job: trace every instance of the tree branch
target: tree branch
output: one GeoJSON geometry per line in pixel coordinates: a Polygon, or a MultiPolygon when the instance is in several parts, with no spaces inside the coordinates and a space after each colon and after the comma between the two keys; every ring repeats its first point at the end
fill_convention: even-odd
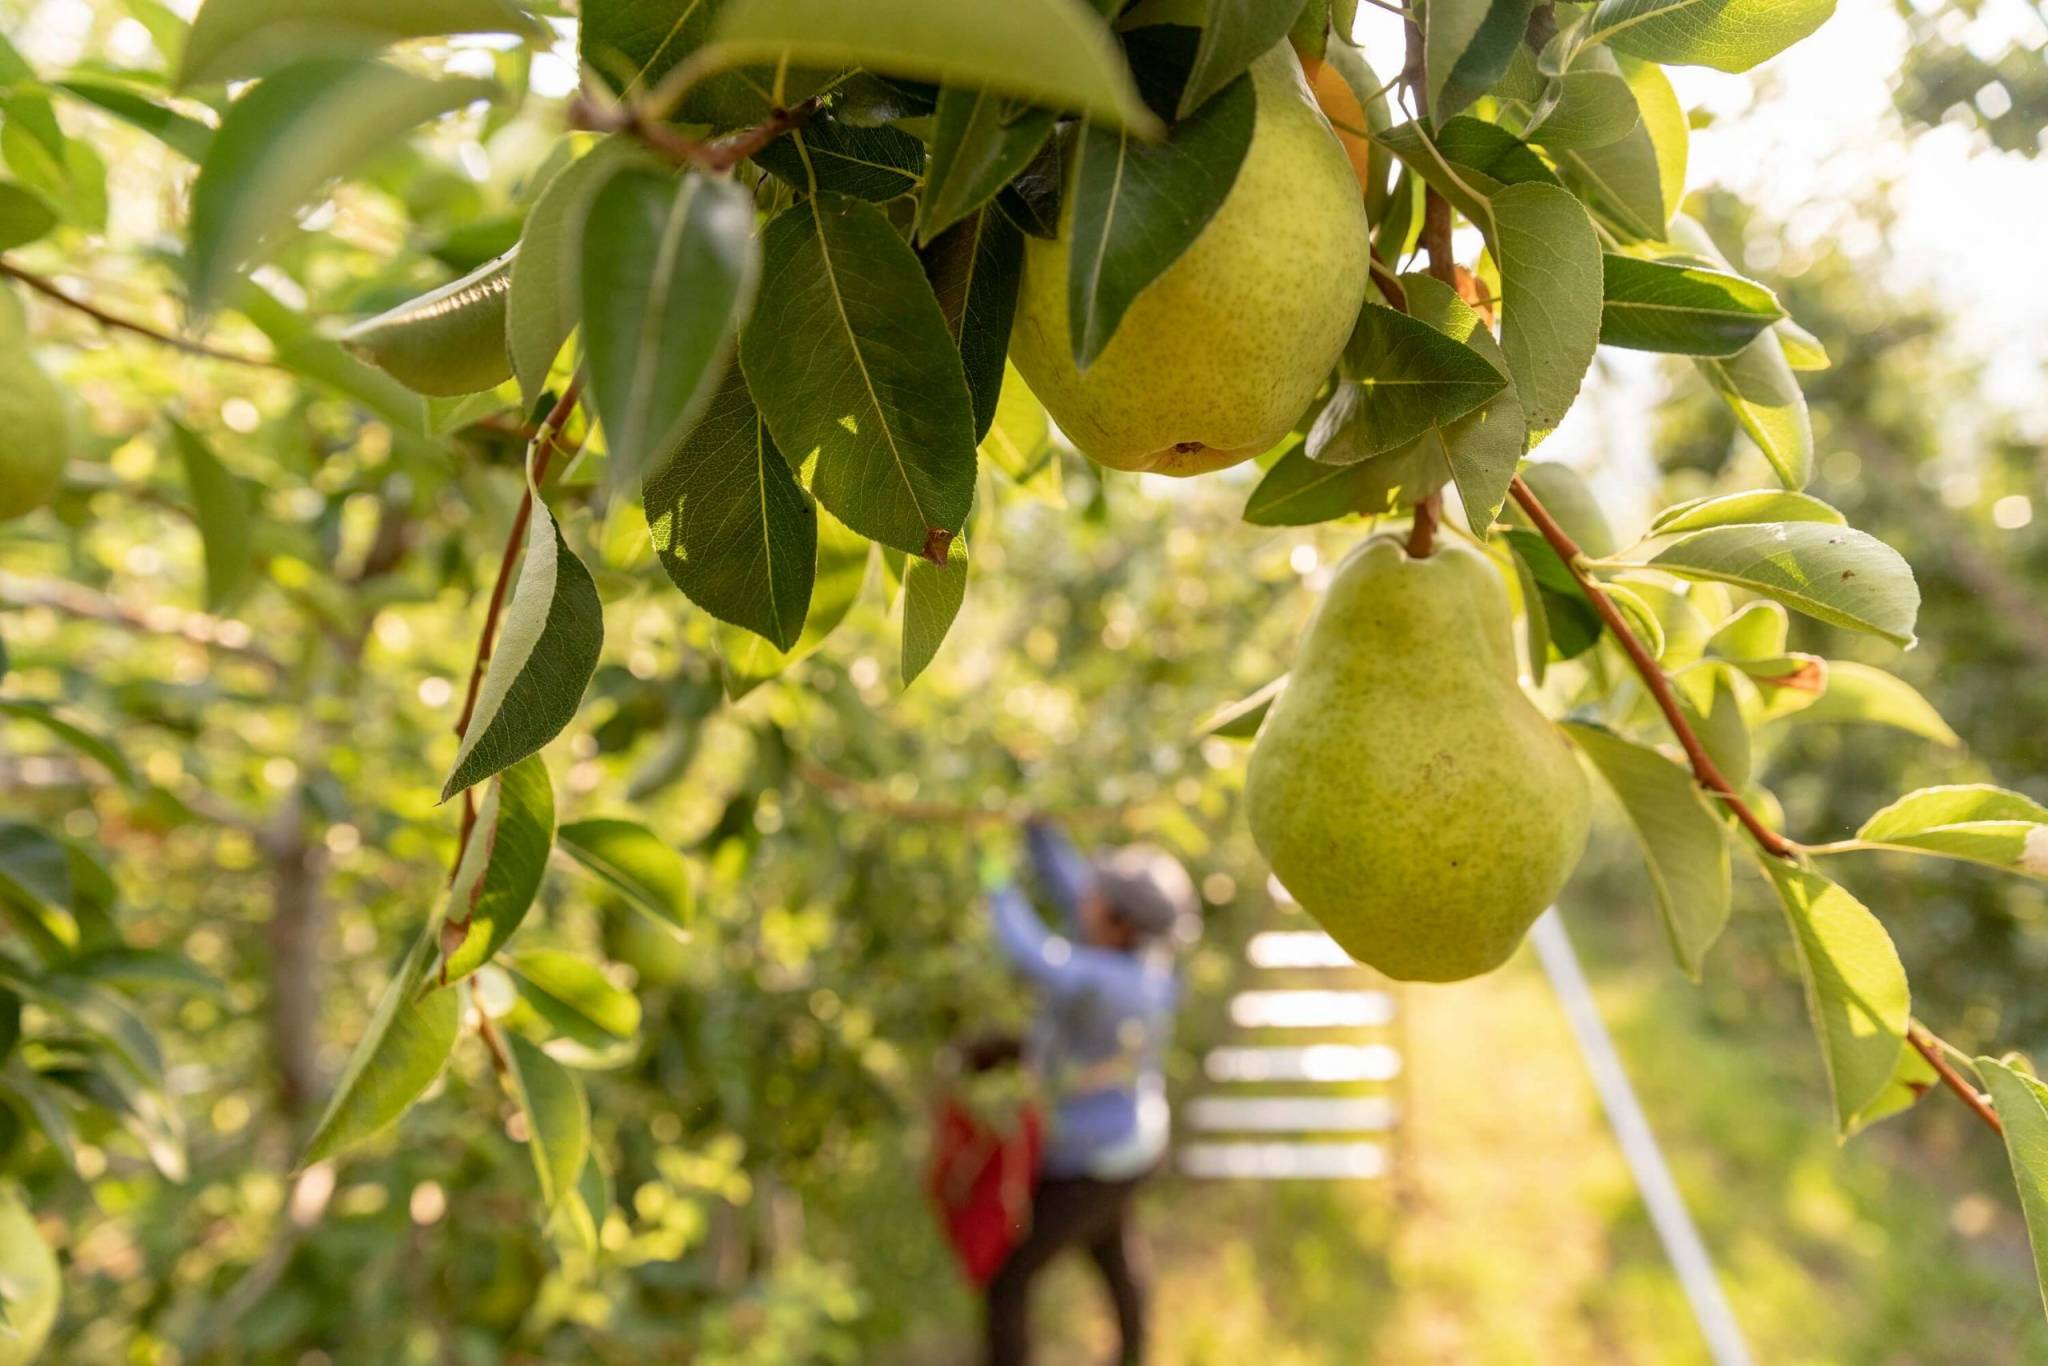
{"type": "Polygon", "coordinates": [[[1511,483],[1511,493],[1547,542],[1551,545],[1635,667],[1688,758],[1698,783],[1727,807],[1765,852],[1781,860],[1797,857],[1798,846],[1769,828],[1739,795],[1718,768],[1684,714],[1665,672],[1638,638],[1608,596],[1583,565],[1583,553],[1567,532],[1559,525],[1519,474],[1511,483]]]}
{"type": "Polygon", "coordinates": [[[1990,1099],[1978,1091],[1949,1061],[1942,1043],[1916,1023],[1909,1023],[1906,1039],[1937,1073],[1944,1084],[1981,1120],[1996,1133],[2004,1135],[2003,1125],[1990,1099]]]}
{"type": "Polygon", "coordinates": [[[672,164],[714,173],[725,173],[779,137],[802,126],[822,108],[822,98],[816,95],[788,108],[776,107],[762,124],[709,144],[683,136],[640,104],[630,102],[612,106],[601,105],[587,96],[579,96],[569,109],[570,126],[591,131],[624,132],[672,164]]]}
{"type": "MultiPolygon", "coordinates": [[[[838,772],[811,758],[801,757],[796,760],[797,773],[806,782],[859,808],[901,820],[962,825],[1004,824],[1024,820],[1032,813],[1009,809],[974,808],[945,803],[904,801],[892,797],[869,783],[838,772]]],[[[1056,813],[1063,822],[1117,822],[1127,817],[1129,808],[1121,806],[1078,807],[1056,813]]]]}
{"type": "MultiPolygon", "coordinates": [[[[472,667],[463,706],[454,728],[458,737],[465,735],[473,716],[482,681],[488,667],[515,568],[519,560],[531,516],[534,488],[544,479],[561,435],[581,397],[584,385],[583,371],[576,371],[536,431],[529,446],[529,474],[503,548],[472,667]]],[[[455,860],[457,866],[477,817],[473,786],[463,792],[463,815],[455,860]]]]}
{"type": "Polygon", "coordinates": [[[223,350],[161,330],[153,326],[112,313],[69,293],[50,280],[0,257],[0,276],[11,278],[60,305],[87,316],[107,328],[131,333],[187,354],[225,362],[266,369],[284,369],[274,360],[223,350]]]}
{"type": "Polygon", "coordinates": [[[176,637],[207,648],[241,656],[279,675],[286,671],[282,662],[253,643],[253,629],[243,622],[161,604],[136,608],[85,586],[67,582],[35,580],[0,571],[0,606],[48,608],[72,617],[105,623],[138,633],[176,637]]]}

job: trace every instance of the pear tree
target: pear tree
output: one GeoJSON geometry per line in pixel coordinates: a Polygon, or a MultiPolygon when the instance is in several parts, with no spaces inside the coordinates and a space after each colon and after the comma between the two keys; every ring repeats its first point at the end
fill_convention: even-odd
{"type": "MultiPolygon", "coordinates": [[[[1781,907],[1843,1136],[1944,1089],[2005,1140],[2048,1296],[2048,1090],[2019,1055],[1965,1057],[1919,1015],[1883,919],[1835,880],[1838,863],[1884,850],[2048,879],[2048,807],[1994,785],[1931,787],[1879,801],[1851,839],[1805,839],[1751,772],[1751,741],[1801,714],[1910,726],[1933,707],[1889,673],[1793,649],[1792,614],[1910,648],[1920,596],[1905,559],[1807,492],[1816,449],[1799,377],[1830,362],[1767,281],[1743,277],[1686,209],[1688,121],[1665,67],[1748,71],[1817,30],[1834,0],[1408,0],[1402,51],[1360,53],[1351,0],[584,0],[575,10],[522,0],[205,0],[178,43],[172,79],[36,71],[0,42],[10,178],[0,182],[1,517],[29,519],[56,495],[87,419],[30,348],[21,300],[283,381],[419,464],[495,460],[519,476],[514,499],[475,506],[501,550],[472,576],[482,624],[440,793],[456,851],[297,1160],[335,1160],[401,1121],[467,1039],[488,1056],[522,1119],[546,1216],[593,1247],[608,1195],[582,1075],[634,1046],[640,1007],[592,962],[518,941],[550,856],[565,860],[668,931],[689,921],[689,870],[652,830],[625,818],[560,822],[543,752],[576,720],[599,666],[615,572],[578,554],[622,507],[643,520],[680,612],[708,617],[730,699],[831,645],[872,560],[899,601],[906,687],[940,651],[973,579],[976,520],[991,499],[1042,482],[1067,446],[1105,469],[1201,479],[1250,461],[1245,531],[1344,522],[1360,532],[1287,676],[1228,712],[1215,733],[1250,739],[1250,829],[1278,876],[1352,954],[1398,978],[1454,980],[1498,966],[1574,871],[1596,783],[1626,816],[1677,965],[1699,978],[1730,915],[1735,864],[1754,863],[1781,907]],[[1671,506],[1624,544],[1585,485],[1542,455],[1605,345],[1689,361],[1761,455],[1768,483],[1671,506]],[[379,160],[478,125],[530,131],[519,213],[438,247],[442,279],[385,278],[352,309],[321,310],[315,239],[351,185],[461,195],[379,160]],[[28,261],[52,233],[107,217],[81,169],[94,154],[50,115],[60,102],[93,107],[191,163],[164,270],[185,327],[144,322],[28,261]],[[572,46],[581,85],[553,104],[506,77],[507,56],[572,46]]],[[[58,833],[0,825],[0,1080],[53,1145],[69,1143],[64,1111],[37,1098],[82,1065],[109,1083],[78,1088],[176,1168],[176,1115],[128,994],[179,984],[179,964],[120,943],[90,851],[58,833]],[[87,1044],[14,1048],[21,1001],[87,1044]]],[[[276,532],[167,393],[160,397],[205,544],[209,610],[232,607],[276,532]]],[[[102,763],[89,730],[4,704],[102,763]]],[[[371,533],[353,586],[371,592],[387,541],[371,533]]]]}

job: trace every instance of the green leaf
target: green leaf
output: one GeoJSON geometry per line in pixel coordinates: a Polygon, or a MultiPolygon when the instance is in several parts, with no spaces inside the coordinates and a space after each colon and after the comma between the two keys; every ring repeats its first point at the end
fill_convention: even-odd
{"type": "Polygon", "coordinates": [[[2044,1308],[2048,1308],[2048,1085],[2018,1068],[1987,1057],[1978,1057],[1975,1064],[2001,1120],[2005,1142],[2021,1200],[2023,1214],[2033,1252],[2037,1282],[2044,1308]]]}
{"type": "Polygon", "coordinates": [[[1582,146],[1558,151],[1561,173],[1586,202],[1624,236],[1642,240],[1661,239],[1684,194],[1689,147],[1689,123],[1666,74],[1657,65],[1623,57],[1618,66],[1635,99],[1639,121],[1616,141],[1597,147],[1582,146]]]}
{"type": "Polygon", "coordinates": [[[1283,674],[1246,697],[1222,707],[1202,722],[1196,729],[1197,736],[1213,736],[1232,739],[1253,739],[1271,706],[1286,686],[1289,675],[1283,674]]]}
{"type": "Polygon", "coordinates": [[[338,344],[317,334],[306,320],[253,281],[245,281],[236,292],[234,306],[270,339],[276,360],[297,374],[335,390],[389,421],[399,434],[422,435],[428,431],[426,401],[389,376],[347,354],[338,344]]]}
{"type": "Polygon", "coordinates": [[[522,998],[562,1037],[585,1048],[602,1049],[619,1042],[629,1042],[637,1036],[642,1016],[639,1001],[630,993],[612,984],[599,967],[583,958],[558,950],[533,950],[511,958],[508,963],[522,998]]]}
{"type": "Polygon", "coordinates": [[[236,272],[259,254],[271,238],[290,226],[294,213],[334,178],[345,175],[402,141],[416,125],[470,103],[495,97],[498,88],[489,81],[467,79],[431,80],[382,63],[324,59],[299,63],[258,84],[229,108],[192,189],[186,270],[194,311],[205,312],[223,299],[236,272]]]}
{"type": "Polygon", "coordinates": [[[248,589],[254,567],[251,498],[246,485],[223,465],[207,443],[196,433],[174,420],[169,424],[184,467],[202,540],[205,564],[205,606],[215,613],[231,608],[248,589]]]}
{"type": "Polygon", "coordinates": [[[1437,426],[1446,425],[1471,412],[1507,387],[1507,377],[1476,350],[1419,318],[1368,302],[1363,308],[1343,357],[1343,374],[1352,382],[1340,384],[1308,433],[1307,450],[1311,459],[1346,466],[1404,445],[1437,426]]]}
{"type": "Polygon", "coordinates": [[[69,721],[42,704],[0,699],[0,715],[37,725],[65,745],[99,763],[121,784],[132,789],[141,787],[142,781],[126,757],[115,744],[69,721]]]}
{"type": "Polygon", "coordinates": [[[167,106],[146,88],[100,72],[84,71],[73,73],[53,86],[153,136],[179,154],[196,163],[204,159],[211,145],[214,129],[167,106]]]}
{"type": "Polygon", "coordinates": [[[1295,443],[1273,464],[1251,495],[1242,514],[1247,523],[1263,526],[1305,526],[1324,522],[1367,509],[1360,507],[1361,465],[1331,465],[1308,457],[1305,441],[1295,443]]]}
{"type": "MultiPolygon", "coordinates": [[[[1257,101],[1249,75],[1241,75],[1194,114],[1174,125],[1163,142],[1146,142],[1122,127],[1087,124],[1071,147],[1069,250],[1067,302],[1069,344],[1077,367],[1085,371],[1107,346],[1135,298],[1191,247],[1229,194],[1252,139],[1257,101]]],[[[1177,25],[1139,29],[1130,39],[1134,53],[1144,52],[1166,70],[1194,35],[1177,25]]]]}
{"type": "Polygon", "coordinates": [[[1534,150],[1498,124],[1462,115],[1448,120],[1433,138],[1415,121],[1398,125],[1377,137],[1411,170],[1439,192],[1492,238],[1491,198],[1507,186],[1532,183],[1562,188],[1557,176],[1534,150]]]}
{"type": "Polygon", "coordinates": [[[1811,333],[1792,319],[1786,318],[1778,323],[1774,329],[1789,367],[1796,372],[1828,370],[1832,364],[1823,344],[1811,333]]]}
{"type": "Polygon", "coordinates": [[[1609,253],[1603,257],[1604,295],[1600,339],[1603,344],[1648,351],[1695,356],[1729,357],[1744,348],[1785,314],[1770,290],[1738,276],[1696,267],[1646,260],[1609,253]]]}
{"type": "Polygon", "coordinates": [[[1650,564],[1683,577],[1723,582],[1745,587],[1830,624],[1877,634],[1905,647],[1912,645],[1920,595],[1910,568],[1897,552],[1866,534],[1847,527],[1808,521],[1714,527],[1687,534],[1654,555],[1650,564]]]}
{"type": "MultiPolygon", "coordinates": [[[[1521,471],[1524,481],[1545,507],[1550,515],[1582,551],[1594,557],[1603,557],[1614,553],[1616,541],[1603,509],[1583,477],[1569,465],[1554,461],[1532,461],[1521,471]]],[[[1518,506],[1516,516],[1522,517],[1518,506]]]]}
{"type": "Polygon", "coordinates": [[[1949,746],[1961,747],[1962,741],[1935,709],[1913,686],[1878,668],[1852,661],[1830,660],[1827,690],[1810,706],[1797,714],[1801,722],[1866,723],[1891,726],[1949,746]]]}
{"type": "Polygon", "coordinates": [[[341,1076],[329,1104],[298,1162],[300,1169],[341,1154],[387,1129],[429,1088],[445,1065],[458,1031],[461,993],[451,988],[419,997],[433,955],[433,934],[422,933],[387,988],[341,1076]]]}
{"type": "Polygon", "coordinates": [[[948,87],[940,92],[933,120],[932,139],[927,175],[920,202],[918,237],[928,243],[985,203],[1028,166],[1051,134],[1056,115],[1052,110],[1023,106],[980,88],[948,87]]]}
{"type": "MultiPolygon", "coordinates": [[[[1728,360],[1701,359],[1696,362],[1709,383],[1717,390],[1788,489],[1802,489],[1810,479],[1813,461],[1813,439],[1807,406],[1782,346],[1775,336],[1760,337],[1728,360]]],[[[1682,215],[1672,219],[1670,230],[1674,243],[1721,267],[1727,263],[1701,225],[1682,215]]]]}
{"type": "Polygon", "coordinates": [[[43,237],[58,225],[61,217],[42,195],[29,188],[11,180],[0,180],[0,251],[10,250],[43,237]]]}
{"type": "Polygon", "coordinates": [[[791,206],[771,220],[763,234],[764,277],[753,317],[741,334],[740,355],[753,398],[781,450],[799,468],[816,458],[810,486],[817,499],[854,530],[897,549],[940,560],[965,521],[975,482],[973,409],[959,353],[915,255],[876,207],[841,196],[818,195],[791,206]]]}
{"type": "Polygon", "coordinates": [[[1861,845],[1924,853],[1983,864],[2003,870],[2048,880],[2048,809],[2019,793],[1982,784],[1929,787],[1909,794],[1874,814],[1856,834],[1861,845]]]}
{"type": "Polygon", "coordinates": [[[1185,119],[1245,71],[1251,62],[1285,38],[1303,7],[1303,0],[1205,0],[1199,45],[1176,107],[1175,119],[1185,119]]]}
{"type": "Polygon", "coordinates": [[[1901,1050],[1892,1078],[1856,1115],[1841,1135],[1846,1138],[1890,1116],[1911,1108],[1928,1089],[1939,1084],[1939,1075],[1916,1049],[1909,1047],[1901,1050]]]}
{"type": "Polygon", "coordinates": [[[620,477],[635,480],[684,438],[725,375],[735,332],[753,302],[758,266],[752,195],[739,184],[690,172],[680,177],[629,167],[618,169],[594,196],[582,238],[581,290],[583,338],[593,400],[604,426],[608,452],[620,477]]]}
{"type": "Polygon", "coordinates": [[[754,407],[741,368],[734,363],[700,420],[671,455],[647,476],[644,492],[648,525],[663,569],[688,598],[716,618],[752,630],[782,650],[792,646],[801,632],[811,600],[817,548],[817,514],[754,407]]]}
{"type": "Polygon", "coordinates": [[[1509,185],[1491,196],[1491,247],[1502,276],[1502,323],[1500,339],[1533,439],[1555,428],[1575,398],[1600,338],[1602,254],[1598,238],[1582,205],[1565,190],[1538,182],[1509,185]]]}
{"type": "Polygon", "coordinates": [[[1750,603],[1716,627],[1706,644],[1706,653],[1715,657],[1737,661],[1772,661],[1785,653],[1789,622],[1785,609],[1775,602],[1759,601],[1750,603]]]}
{"type": "Polygon", "coordinates": [[[504,1080],[526,1119],[528,1148],[536,1169],[543,1204],[551,1210],[567,1195],[573,1195],[589,1150],[589,1107],[581,1086],[573,1074],[522,1035],[508,1032],[504,1037],[508,1067],[504,1080]]]}
{"type": "Polygon", "coordinates": [[[527,216],[512,266],[505,322],[510,359],[521,386],[523,405],[535,404],[564,341],[580,319],[582,241],[592,199],[621,165],[640,155],[631,141],[619,136],[600,143],[554,175],[541,192],[527,216]]]}
{"type": "Polygon", "coordinates": [[[558,837],[565,853],[619,893],[638,910],[671,934],[683,935],[688,932],[694,906],[689,869],[679,852],[640,823],[619,819],[589,819],[562,826],[558,837]]]}
{"type": "Polygon", "coordinates": [[[1423,14],[1424,64],[1428,89],[1427,113],[1439,125],[1491,89],[1504,73],[1527,27],[1532,0],[1431,0],[1423,14]]]}
{"type": "Polygon", "coordinates": [[[1576,149],[1602,148],[1613,144],[1635,129],[1641,119],[1635,97],[1627,81],[1616,72],[1597,70],[1573,70],[1558,78],[1560,98],[1540,124],[1524,133],[1525,139],[1555,154],[1576,149]]]}
{"type": "Polygon", "coordinates": [[[1816,31],[1834,12],[1836,0],[1602,0],[1592,13],[1582,40],[1585,44],[1604,43],[1638,58],[1669,65],[1702,65],[1729,72],[1744,72],[1816,31]]]}
{"type": "Polygon", "coordinates": [[[1703,497],[1676,504],[1657,514],[1648,532],[1650,536],[1669,535],[1717,526],[1798,521],[1842,525],[1846,522],[1841,512],[1816,497],[1788,490],[1762,489],[1703,497]]]}
{"type": "Polygon", "coordinates": [[[725,691],[733,701],[815,650],[845,618],[864,584],[871,553],[870,544],[821,507],[816,509],[818,521],[815,583],[810,610],[795,644],[785,652],[753,632],[722,624],[714,630],[714,640],[720,657],[725,691]]]}
{"type": "Polygon", "coordinates": [[[30,1209],[13,1183],[0,1184],[0,1315],[0,1359],[25,1365],[36,1360],[58,1317],[62,1296],[61,1270],[54,1254],[43,1238],[30,1209]]]}
{"type": "Polygon", "coordinates": [[[1518,562],[1528,570],[1527,584],[1537,592],[1550,643],[1559,659],[1573,659],[1594,646],[1603,630],[1602,620],[1566,566],[1547,542],[1538,534],[1518,527],[1507,529],[1504,534],[1518,562]]]}
{"type": "Polygon", "coordinates": [[[964,536],[952,541],[945,566],[939,566],[922,559],[913,559],[904,570],[901,666],[905,686],[916,679],[931,663],[962,607],[967,586],[968,554],[964,536]]]}
{"type": "Polygon", "coordinates": [[[439,977],[448,983],[461,979],[491,960],[522,923],[538,893],[555,833],[552,786],[544,761],[531,754],[498,774],[479,804],[478,817],[450,888],[444,921],[459,929],[467,925],[458,944],[447,956],[439,977]]]}
{"type": "Polygon", "coordinates": [[[463,735],[453,768],[439,796],[442,801],[536,752],[563,730],[575,713],[596,664],[602,640],[602,607],[589,573],[569,549],[545,503],[535,493],[521,569],[469,723],[463,735]]]}
{"type": "Polygon", "coordinates": [[[1845,1131],[1892,1080],[1910,1014],[1907,979],[1889,936],[1875,917],[1850,894],[1818,873],[1761,854],[1758,859],[1775,885],[1794,936],[1810,1016],[1820,1041],[1839,1128],[1845,1131]]]}
{"type": "Polygon", "coordinates": [[[859,66],[881,74],[986,89],[1058,109],[1072,110],[1149,135],[1160,125],[1141,100],[1108,27],[1083,0],[953,0],[935,5],[923,0],[867,0],[855,7],[836,0],[733,0],[713,30],[714,48],[701,56],[706,70],[759,61],[826,67],[859,66]]]}
{"type": "Polygon", "coordinates": [[[185,86],[259,76],[302,59],[368,56],[394,43],[415,38],[474,33],[509,33],[538,38],[544,32],[535,19],[509,0],[406,0],[402,5],[385,0],[205,0],[186,39],[178,85],[185,86]]]}
{"type": "Polygon", "coordinates": [[[506,311],[515,258],[509,255],[492,260],[469,274],[348,328],[337,338],[353,355],[378,367],[418,393],[448,398],[493,389],[513,374],[507,344],[506,311]]]}
{"type": "Polygon", "coordinates": [[[1037,474],[1053,459],[1049,419],[1042,405],[1007,362],[994,417],[979,446],[979,454],[1015,482],[1022,484],[1037,474]]]}
{"type": "Polygon", "coordinates": [[[834,192],[876,202],[888,201],[916,191],[925,166],[924,144],[899,129],[885,125],[868,127],[845,123],[821,112],[800,128],[762,147],[752,158],[763,169],[801,190],[834,192]]]}
{"type": "Polygon", "coordinates": [[[960,354],[973,408],[975,441],[985,438],[995,418],[1005,374],[1008,345],[1016,305],[1023,258],[1023,233],[998,210],[989,207],[978,210],[924,247],[919,256],[960,354]]]}
{"type": "Polygon", "coordinates": [[[1690,772],[1652,749],[1631,742],[1596,726],[1567,723],[1563,727],[1616,793],[1641,847],[1660,911],[1678,963],[1688,976],[1699,981],[1705,955],[1724,930],[1730,913],[1731,869],[1726,826],[1704,799],[1690,772]]]}
{"type": "MultiPolygon", "coordinates": [[[[1527,440],[1527,426],[1519,396],[1511,385],[1504,385],[1497,394],[1469,413],[1447,424],[1436,424],[1418,440],[1433,450],[1450,471],[1471,529],[1483,540],[1504,504],[1527,440]]],[[[1411,272],[1402,277],[1411,312],[1484,358],[1502,377],[1508,372],[1506,358],[1492,332],[1451,286],[1426,275],[1411,272]]]]}

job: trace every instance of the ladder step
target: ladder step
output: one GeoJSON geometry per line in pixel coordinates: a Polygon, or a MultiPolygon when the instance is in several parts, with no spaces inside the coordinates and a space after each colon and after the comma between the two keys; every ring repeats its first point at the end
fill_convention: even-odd
{"type": "Polygon", "coordinates": [[[1255,990],[1240,992],[1232,998],[1229,1009],[1232,1021],[1241,1028],[1306,1028],[1386,1026],[1394,1017],[1394,998],[1381,991],[1300,989],[1296,990],[1255,990]]]}
{"type": "Polygon", "coordinates": [[[1179,1153],[1180,1170],[1197,1179],[1302,1180],[1374,1179],[1385,1175],[1387,1164],[1385,1150],[1376,1143],[1300,1143],[1278,1142],[1244,1143],[1203,1143],[1188,1144],[1179,1153]]]}
{"type": "Polygon", "coordinates": [[[1263,931],[1254,934],[1247,943],[1246,957],[1253,966],[1263,968],[1347,968],[1355,966],[1354,961],[1328,934],[1318,930],[1304,931],[1263,931]]]}
{"type": "Polygon", "coordinates": [[[1385,1044],[1357,1045],[1324,1043],[1297,1047],[1221,1047],[1211,1050],[1205,1060],[1205,1069],[1211,1080],[1218,1082],[1257,1082],[1276,1081],[1347,1082],[1388,1081],[1400,1073],[1402,1060],[1393,1048],[1385,1044]]]}
{"type": "Polygon", "coordinates": [[[1194,1099],[1182,1108],[1184,1120],[1193,1129],[1215,1132],[1313,1134],[1351,1132],[1383,1132],[1395,1126],[1396,1108],[1390,1100],[1380,1097],[1271,1096],[1267,1097],[1207,1096],[1194,1099]]]}

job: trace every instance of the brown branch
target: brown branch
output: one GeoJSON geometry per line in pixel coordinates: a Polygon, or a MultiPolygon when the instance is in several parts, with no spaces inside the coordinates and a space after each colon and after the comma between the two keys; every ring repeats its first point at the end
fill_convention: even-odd
{"type": "Polygon", "coordinates": [[[1631,629],[1608,595],[1583,567],[1581,549],[1550,514],[1519,474],[1511,483],[1511,494],[1556,553],[1632,662],[1689,759],[1697,781],[1729,809],[1764,851],[1780,859],[1793,859],[1798,853],[1797,846],[1769,828],[1737,793],[1713,761],[1685,715],[1664,671],[1631,629]]]}
{"type": "Polygon", "coordinates": [[[510,1059],[493,1023],[479,998],[475,1005],[475,1016],[479,1034],[488,1046],[496,1072],[503,1078],[511,1073],[510,1059]]]}
{"type": "Polygon", "coordinates": [[[1936,1072],[1946,1087],[1956,1095],[1974,1114],[1996,1133],[2004,1135],[2003,1125],[1990,1099],[1981,1093],[1949,1062],[1942,1044],[1917,1023],[1909,1023],[1906,1038],[1936,1072]]]}
{"type": "Polygon", "coordinates": [[[110,312],[90,302],[69,293],[50,280],[0,257],[0,276],[11,278],[55,302],[92,319],[107,328],[137,335],[190,355],[258,368],[283,369],[281,365],[273,360],[219,349],[110,312]]]}
{"type": "Polygon", "coordinates": [[[0,606],[47,608],[72,617],[105,623],[138,633],[176,637],[193,644],[240,656],[279,674],[285,673],[284,663],[252,643],[254,630],[239,620],[161,605],[134,607],[85,586],[67,582],[35,580],[0,571],[0,606]]]}
{"type": "Polygon", "coordinates": [[[822,106],[822,98],[816,95],[788,108],[776,107],[761,124],[718,141],[705,143],[685,136],[635,102],[606,107],[583,95],[570,105],[569,120],[572,127],[599,132],[624,132],[670,163],[713,173],[725,173],[778,138],[808,122],[822,106]]]}
{"type": "MultiPolygon", "coordinates": [[[[544,479],[557,443],[582,394],[584,378],[580,369],[568,382],[533,437],[530,449],[530,472],[505,541],[467,687],[464,703],[454,728],[458,737],[464,736],[472,720],[481,685],[491,657],[503,611],[530,521],[534,488],[544,479]]],[[[464,806],[455,862],[458,866],[477,815],[473,787],[464,790],[464,806]]]]}
{"type": "MultiPolygon", "coordinates": [[[[1014,823],[1034,814],[1010,809],[973,808],[948,803],[904,801],[892,797],[870,783],[840,773],[815,760],[803,756],[796,763],[798,773],[805,782],[862,809],[902,820],[963,825],[1014,823]]],[[[1073,808],[1056,814],[1064,822],[1117,822],[1128,816],[1129,808],[1120,805],[1073,808]]]]}
{"type": "Polygon", "coordinates": [[[1425,204],[1421,243],[1427,255],[1429,273],[1441,282],[1456,288],[1457,278],[1452,242],[1452,217],[1450,203],[1441,192],[1432,187],[1425,189],[1425,204]]]}

